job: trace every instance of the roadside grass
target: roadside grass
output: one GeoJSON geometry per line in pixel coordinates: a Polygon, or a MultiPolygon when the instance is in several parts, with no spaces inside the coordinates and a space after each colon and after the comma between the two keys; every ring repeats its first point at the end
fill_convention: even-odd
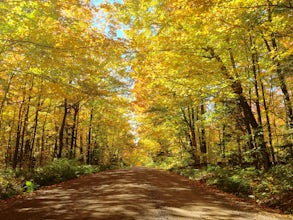
{"type": "Polygon", "coordinates": [[[68,180],[76,178],[80,176],[94,173],[106,170],[115,168],[116,167],[101,165],[102,166],[86,165],[81,165],[78,161],[65,159],[58,159],[43,167],[37,168],[33,170],[14,170],[10,169],[0,170],[0,199],[5,199],[21,194],[28,192],[29,193],[43,186],[46,186],[62,182],[68,180]]]}
{"type": "Polygon", "coordinates": [[[210,166],[200,169],[195,169],[191,167],[175,168],[169,169],[172,171],[189,178],[203,182],[208,185],[214,186],[226,192],[235,194],[240,197],[255,199],[254,200],[259,204],[272,208],[278,209],[287,214],[293,214],[293,172],[292,174],[293,164],[291,163],[284,165],[277,165],[273,167],[267,172],[250,167],[245,168],[237,167],[230,167],[210,166]]]}

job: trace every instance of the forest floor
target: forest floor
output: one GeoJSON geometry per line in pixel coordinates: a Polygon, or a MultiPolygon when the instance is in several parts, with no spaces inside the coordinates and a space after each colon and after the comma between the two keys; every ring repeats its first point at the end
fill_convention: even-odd
{"type": "Polygon", "coordinates": [[[130,169],[106,171],[82,177],[44,188],[21,197],[15,197],[8,200],[4,200],[0,201],[0,219],[7,220],[54,219],[91,219],[128,220],[132,219],[145,220],[170,220],[174,219],[185,220],[192,219],[205,220],[209,219],[230,220],[256,219],[261,220],[293,219],[292,216],[281,215],[274,211],[261,208],[255,204],[246,202],[236,198],[232,195],[211,189],[200,183],[188,179],[175,174],[153,169],[138,167],[130,169]]]}

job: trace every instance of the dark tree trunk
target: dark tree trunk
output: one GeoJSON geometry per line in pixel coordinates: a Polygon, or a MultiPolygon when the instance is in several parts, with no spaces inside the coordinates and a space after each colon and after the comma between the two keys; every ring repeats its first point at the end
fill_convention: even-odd
{"type": "Polygon", "coordinates": [[[16,119],[16,110],[14,110],[13,119],[10,125],[9,124],[10,130],[8,136],[7,148],[6,153],[6,168],[8,168],[12,163],[13,162],[12,157],[13,157],[12,152],[12,136],[14,124],[16,120],[15,117],[16,119]]]}
{"type": "Polygon", "coordinates": [[[24,103],[24,98],[20,106],[18,116],[18,121],[16,134],[15,145],[14,153],[13,158],[12,168],[15,169],[16,169],[18,163],[19,155],[19,150],[21,138],[22,122],[22,118],[24,103]]]}
{"type": "Polygon", "coordinates": [[[272,160],[272,163],[275,164],[276,162],[275,154],[272,142],[272,134],[271,123],[269,115],[269,111],[266,100],[265,95],[265,90],[264,85],[261,79],[260,81],[261,87],[263,100],[264,110],[265,108],[265,113],[268,129],[268,135],[270,148],[270,152],[272,160]]]}
{"type": "MultiPolygon", "coordinates": [[[[46,127],[48,114],[49,110],[50,112],[51,102],[48,108],[48,111],[46,113],[44,121],[42,125],[42,129],[41,142],[41,148],[40,152],[41,150],[40,159],[40,166],[44,165],[43,164],[43,156],[45,155],[43,155],[46,143],[45,138],[46,131],[46,127]]],[[[57,152],[57,148],[56,150],[55,154],[57,152]]],[[[55,152],[55,148],[54,146],[54,150],[55,152]]],[[[57,147],[57,144],[56,145],[57,147]]],[[[54,159],[54,156],[53,157],[54,159]]]]}
{"type": "Polygon", "coordinates": [[[243,111],[245,116],[245,120],[250,124],[254,132],[255,142],[256,146],[258,146],[261,155],[261,159],[262,165],[263,165],[265,170],[267,170],[270,168],[271,164],[269,158],[269,156],[265,142],[262,126],[261,128],[256,121],[254,116],[249,105],[248,104],[245,98],[241,93],[239,96],[239,99],[240,105],[243,111]]]}
{"type": "Polygon", "coordinates": [[[226,125],[224,124],[222,128],[222,132],[221,131],[220,134],[220,138],[221,154],[222,158],[225,158],[226,156],[226,125]],[[222,139],[221,137],[221,133],[222,133],[222,139]]]}
{"type": "MultiPolygon", "coordinates": [[[[206,131],[204,126],[203,124],[201,128],[200,139],[200,150],[203,155],[203,159],[202,164],[207,165],[207,152],[206,135],[206,131]]],[[[204,104],[201,104],[200,108],[201,120],[204,121],[203,116],[205,113],[205,109],[204,104]]]]}
{"type": "Polygon", "coordinates": [[[23,167],[22,166],[23,160],[27,160],[28,158],[29,151],[26,151],[26,149],[24,149],[26,141],[25,142],[25,137],[26,135],[28,122],[29,116],[30,106],[31,96],[29,96],[28,103],[25,111],[26,111],[25,113],[23,126],[21,134],[20,152],[19,163],[19,168],[23,167]]]}
{"type": "MultiPolygon", "coordinates": [[[[233,82],[231,85],[232,90],[237,96],[237,103],[241,110],[242,110],[244,118],[243,118],[245,122],[251,126],[254,132],[255,142],[257,145],[259,149],[261,156],[261,162],[265,170],[267,170],[270,168],[271,164],[269,159],[269,155],[267,150],[263,132],[262,127],[258,124],[248,103],[243,93],[242,85],[241,82],[231,75],[220,57],[216,54],[213,48],[207,48],[206,50],[210,52],[212,58],[216,59],[221,65],[221,70],[223,74],[225,77],[233,82]]],[[[230,57],[235,74],[236,72],[236,67],[232,52],[233,51],[229,50],[230,54],[230,57]]]]}
{"type": "MultiPolygon", "coordinates": [[[[201,131],[201,142],[200,147],[201,153],[207,154],[205,153],[207,153],[206,138],[206,132],[204,126],[202,126],[201,131]]],[[[205,113],[205,109],[203,103],[201,106],[201,118],[205,113]]]]}
{"type": "Polygon", "coordinates": [[[194,162],[192,165],[195,166],[199,165],[200,163],[197,153],[197,144],[195,126],[195,115],[194,108],[190,108],[188,105],[187,110],[184,110],[182,107],[181,110],[182,114],[184,123],[185,123],[188,129],[188,137],[190,141],[190,149],[189,153],[190,153],[194,162]]]}
{"type": "Polygon", "coordinates": [[[38,126],[39,114],[40,109],[41,105],[41,95],[39,95],[38,100],[36,111],[35,115],[34,126],[33,134],[31,140],[31,146],[29,156],[30,163],[30,167],[31,169],[33,165],[32,160],[33,162],[33,155],[34,147],[36,136],[38,126]]]}
{"type": "MultiPolygon", "coordinates": [[[[288,125],[291,130],[293,127],[293,114],[292,103],[288,89],[283,71],[281,67],[281,64],[277,55],[279,49],[277,44],[276,33],[272,32],[270,37],[270,41],[272,46],[272,49],[269,43],[263,35],[263,39],[267,48],[267,49],[270,53],[274,52],[276,54],[272,58],[273,63],[276,67],[276,72],[280,83],[280,87],[284,96],[284,102],[286,110],[288,121],[288,125]]],[[[267,9],[268,15],[268,21],[271,22],[273,21],[272,17],[273,11],[272,10],[273,5],[270,0],[267,0],[268,4],[268,11],[267,9]]]]}
{"type": "Polygon", "coordinates": [[[251,34],[250,37],[250,45],[252,49],[253,47],[251,56],[252,64],[252,68],[254,79],[254,83],[256,98],[255,102],[257,111],[258,119],[258,123],[260,127],[263,127],[262,122],[262,118],[260,104],[259,88],[258,83],[258,73],[257,69],[258,59],[254,43],[251,34]]]}
{"type": "Polygon", "coordinates": [[[80,139],[79,137],[80,144],[79,148],[80,154],[79,161],[83,163],[84,163],[84,159],[83,146],[83,136],[84,135],[80,134],[80,139]]]}
{"type": "Polygon", "coordinates": [[[62,153],[64,145],[64,136],[66,121],[68,109],[67,99],[65,97],[64,102],[64,112],[62,121],[61,126],[59,132],[59,149],[58,156],[56,157],[60,158],[62,157],[62,153]]]}
{"type": "Polygon", "coordinates": [[[88,133],[88,137],[87,152],[87,164],[90,164],[91,162],[91,145],[92,129],[93,117],[94,111],[94,107],[92,106],[90,114],[89,126],[88,133]]]}
{"type": "Polygon", "coordinates": [[[4,90],[4,94],[1,102],[0,109],[0,131],[2,127],[2,121],[3,117],[2,119],[3,115],[2,114],[5,103],[7,99],[7,94],[8,96],[9,92],[12,82],[12,80],[14,76],[14,74],[11,74],[9,77],[7,84],[7,85],[4,90]]]}
{"type": "Polygon", "coordinates": [[[76,148],[75,150],[76,145],[77,133],[76,129],[77,125],[77,121],[79,110],[79,103],[77,103],[73,105],[74,113],[73,120],[73,124],[71,128],[71,133],[70,150],[70,159],[73,159],[75,156],[76,148]]]}

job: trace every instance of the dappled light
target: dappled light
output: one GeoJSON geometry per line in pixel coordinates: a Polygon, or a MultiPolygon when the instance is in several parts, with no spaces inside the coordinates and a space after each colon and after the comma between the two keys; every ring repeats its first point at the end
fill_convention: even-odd
{"type": "Polygon", "coordinates": [[[293,27],[293,2],[289,0],[0,0],[0,220],[37,219],[169,219],[218,219],[222,220],[247,219],[285,219],[293,213],[293,27]],[[274,211],[283,215],[273,215],[274,211]],[[268,210],[269,214],[260,210],[268,210]]]}
{"type": "Polygon", "coordinates": [[[0,213],[0,218],[9,220],[28,219],[107,219],[111,220],[116,219],[181,219],[185,220],[192,219],[218,219],[222,220],[245,219],[253,219],[257,217],[260,219],[283,219],[281,218],[275,218],[270,214],[261,213],[251,205],[244,203],[234,203],[230,201],[222,195],[206,192],[201,186],[191,182],[187,179],[176,175],[152,169],[140,168],[134,168],[129,170],[109,171],[103,172],[89,176],[59,184],[52,188],[44,189],[37,191],[35,195],[0,206],[2,210],[0,213]]]}

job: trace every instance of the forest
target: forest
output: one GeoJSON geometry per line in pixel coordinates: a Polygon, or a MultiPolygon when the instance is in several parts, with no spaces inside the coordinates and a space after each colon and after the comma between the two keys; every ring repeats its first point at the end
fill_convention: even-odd
{"type": "Polygon", "coordinates": [[[0,5],[0,182],[0,199],[19,192],[16,185],[25,181],[27,189],[31,187],[34,179],[38,185],[53,183],[56,179],[63,180],[64,175],[56,177],[53,173],[75,167],[70,177],[98,170],[136,166],[146,166],[167,169],[228,189],[270,203],[286,199],[292,202],[293,176],[293,24],[293,0],[126,0],[122,1],[58,0],[1,0],[0,5]]]}

